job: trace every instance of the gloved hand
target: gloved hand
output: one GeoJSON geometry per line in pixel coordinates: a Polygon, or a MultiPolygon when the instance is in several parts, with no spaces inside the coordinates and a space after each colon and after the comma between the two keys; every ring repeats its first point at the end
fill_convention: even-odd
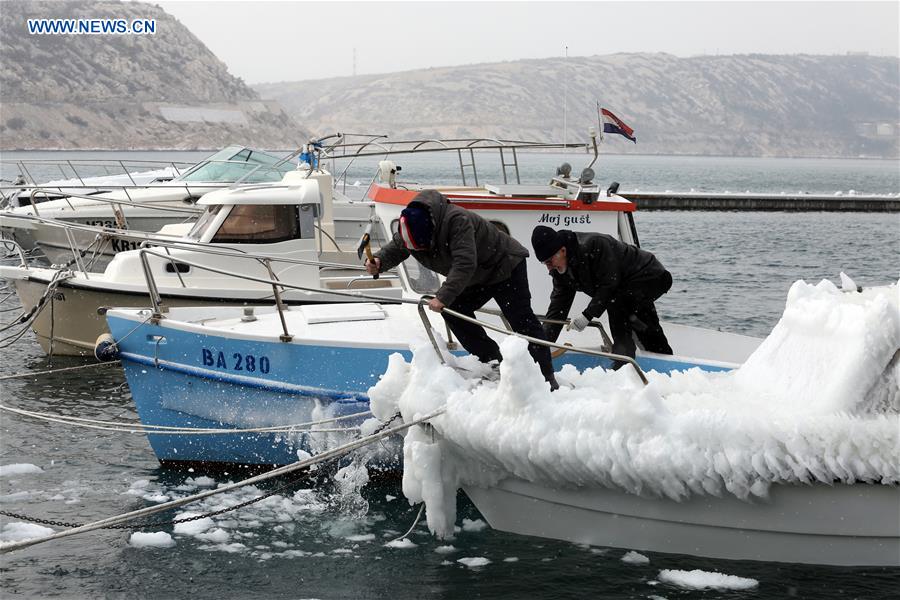
{"type": "Polygon", "coordinates": [[[590,321],[590,319],[582,314],[578,315],[578,316],[571,320],[569,328],[579,332],[583,331],[588,325],[590,321]]]}

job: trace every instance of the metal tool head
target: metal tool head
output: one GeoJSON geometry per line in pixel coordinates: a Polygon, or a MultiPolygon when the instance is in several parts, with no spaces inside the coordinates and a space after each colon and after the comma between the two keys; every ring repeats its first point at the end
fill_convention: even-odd
{"type": "Polygon", "coordinates": [[[370,244],[372,223],[370,223],[366,228],[358,243],[357,252],[358,258],[362,259],[364,253],[367,246],[370,244]]]}

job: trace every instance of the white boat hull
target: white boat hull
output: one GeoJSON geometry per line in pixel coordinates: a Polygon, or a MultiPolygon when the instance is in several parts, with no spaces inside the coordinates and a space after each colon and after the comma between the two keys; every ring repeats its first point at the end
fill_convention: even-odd
{"type": "Polygon", "coordinates": [[[640,497],[620,490],[599,487],[567,490],[549,488],[511,477],[490,488],[467,486],[464,490],[492,527],[509,532],[593,545],[741,560],[752,560],[849,566],[900,566],[900,487],[874,484],[796,485],[772,485],[769,498],[747,502],[734,497],[694,496],[682,502],[665,499],[640,497]]]}

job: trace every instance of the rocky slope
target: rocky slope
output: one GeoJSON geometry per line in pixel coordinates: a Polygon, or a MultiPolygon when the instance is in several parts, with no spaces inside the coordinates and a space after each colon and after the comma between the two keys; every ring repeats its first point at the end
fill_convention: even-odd
{"type": "Polygon", "coordinates": [[[896,58],[867,56],[758,55],[679,57],[665,54],[618,54],[603,56],[559,58],[472,65],[312,81],[275,83],[253,86],[263,97],[278,100],[299,121],[315,132],[345,131],[387,133],[396,138],[423,137],[492,137],[563,141],[564,120],[568,122],[568,141],[585,139],[588,128],[597,123],[595,102],[599,101],[635,129],[638,144],[610,135],[606,141],[608,151],[623,152],[753,156],[897,157],[900,135],[900,65],[896,58]]]}
{"type": "Polygon", "coordinates": [[[307,140],[309,135],[275,102],[264,101],[241,80],[229,74],[226,67],[186,28],[155,5],[133,2],[94,1],[78,2],[28,2],[20,0],[4,0],[0,14],[0,148],[168,148],[172,149],[217,148],[232,142],[270,148],[293,148],[307,140]],[[155,35],[31,35],[26,27],[28,18],[119,19],[156,19],[155,35]]]}

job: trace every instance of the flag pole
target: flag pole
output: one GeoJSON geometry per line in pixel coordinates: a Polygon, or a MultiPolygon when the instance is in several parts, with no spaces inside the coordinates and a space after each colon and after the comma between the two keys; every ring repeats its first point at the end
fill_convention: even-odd
{"type": "Polygon", "coordinates": [[[568,80],[567,76],[568,66],[568,47],[569,46],[565,45],[565,57],[563,73],[564,73],[564,147],[567,146],[567,94],[568,80]]]}

